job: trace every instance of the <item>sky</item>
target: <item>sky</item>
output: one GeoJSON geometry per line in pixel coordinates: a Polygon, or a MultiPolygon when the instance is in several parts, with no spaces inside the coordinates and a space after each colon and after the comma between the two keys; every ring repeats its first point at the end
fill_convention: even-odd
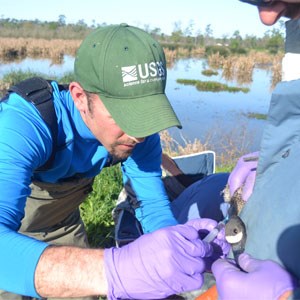
{"type": "Polygon", "coordinates": [[[151,0],[146,1],[142,0],[86,0],[82,1],[78,0],[53,0],[49,1],[33,0],[0,0],[0,17],[13,19],[24,20],[58,21],[60,15],[64,15],[67,23],[75,23],[82,19],[87,25],[98,24],[113,24],[126,23],[143,29],[148,28],[151,30],[157,28],[161,29],[161,33],[169,34],[175,30],[175,24],[179,25],[183,31],[193,23],[193,33],[205,33],[206,26],[210,24],[210,28],[214,37],[222,37],[226,34],[229,38],[237,29],[244,38],[247,35],[254,35],[258,37],[262,37],[266,31],[273,28],[261,24],[256,7],[234,0],[151,0]]]}

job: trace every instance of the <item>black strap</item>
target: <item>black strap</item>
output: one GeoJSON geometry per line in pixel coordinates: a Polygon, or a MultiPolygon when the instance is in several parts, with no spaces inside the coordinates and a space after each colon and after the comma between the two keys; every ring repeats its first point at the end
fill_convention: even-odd
{"type": "MultiPolygon", "coordinates": [[[[40,113],[43,119],[49,128],[52,138],[52,151],[50,156],[46,163],[37,169],[36,171],[45,171],[52,167],[57,149],[57,141],[58,131],[57,118],[54,106],[53,99],[53,89],[49,81],[40,77],[34,77],[22,81],[13,86],[9,88],[8,93],[14,92],[18,94],[27,101],[31,102],[36,106],[40,113]]],[[[60,85],[60,89],[66,89],[66,86],[60,85]]]]}

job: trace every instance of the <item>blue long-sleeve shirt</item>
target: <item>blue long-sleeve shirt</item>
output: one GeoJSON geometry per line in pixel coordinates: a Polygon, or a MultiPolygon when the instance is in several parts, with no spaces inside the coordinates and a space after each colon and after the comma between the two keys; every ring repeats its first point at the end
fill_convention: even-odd
{"type": "MultiPolygon", "coordinates": [[[[38,297],[34,285],[34,274],[36,266],[41,255],[48,244],[31,238],[18,233],[24,213],[27,196],[31,193],[29,186],[33,178],[40,181],[54,183],[79,174],[83,177],[93,177],[100,173],[109,157],[109,153],[94,136],[84,123],[68,91],[59,91],[57,84],[53,81],[52,85],[54,90],[53,96],[58,125],[58,148],[53,166],[50,170],[42,172],[33,172],[45,163],[51,154],[52,148],[51,132],[42,119],[36,107],[16,94],[11,94],[8,99],[0,103],[0,245],[0,289],[16,293],[38,297]]],[[[124,182],[129,180],[141,205],[136,212],[145,232],[150,232],[162,227],[177,224],[175,219],[170,209],[170,204],[161,180],[161,148],[159,135],[155,134],[146,138],[144,142],[137,145],[132,154],[122,165],[124,182]]]]}

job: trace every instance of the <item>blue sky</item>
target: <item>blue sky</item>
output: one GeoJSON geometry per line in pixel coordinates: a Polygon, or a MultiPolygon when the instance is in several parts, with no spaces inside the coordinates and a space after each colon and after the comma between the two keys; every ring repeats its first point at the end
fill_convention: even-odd
{"type": "Polygon", "coordinates": [[[235,30],[239,30],[242,36],[249,35],[263,36],[264,32],[271,28],[260,23],[257,10],[254,6],[242,3],[237,0],[186,0],[182,1],[174,0],[150,0],[146,1],[142,0],[86,0],[82,1],[74,0],[53,0],[49,1],[31,0],[0,0],[0,18],[11,18],[27,20],[57,21],[59,15],[65,15],[67,23],[75,23],[79,20],[83,20],[90,26],[94,20],[95,24],[116,24],[124,22],[138,27],[145,28],[145,25],[151,29],[160,28],[163,33],[170,34],[174,29],[175,23],[180,24],[183,30],[188,27],[192,20],[194,24],[194,33],[198,31],[204,33],[207,25],[210,24],[214,37],[221,37],[225,35],[231,36],[235,30]]]}

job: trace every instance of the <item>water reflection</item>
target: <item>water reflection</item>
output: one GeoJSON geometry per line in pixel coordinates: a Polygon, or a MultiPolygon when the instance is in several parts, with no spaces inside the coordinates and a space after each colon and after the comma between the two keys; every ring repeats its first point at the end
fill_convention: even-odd
{"type": "MultiPolygon", "coordinates": [[[[240,77],[234,76],[226,76],[226,72],[221,69],[217,69],[217,74],[210,77],[205,76],[200,72],[209,67],[206,60],[189,58],[175,61],[168,69],[168,74],[166,90],[167,95],[183,125],[183,130],[173,129],[170,130],[171,134],[182,143],[186,140],[191,141],[198,139],[204,142],[209,139],[214,146],[217,152],[221,149],[220,142],[226,140],[226,136],[237,136],[236,140],[240,143],[246,143],[249,151],[256,150],[260,141],[265,121],[247,118],[247,114],[251,112],[263,114],[267,114],[270,98],[270,88],[271,78],[268,70],[257,68],[254,65],[251,71],[251,80],[250,73],[240,73],[245,77],[242,85],[240,77]],[[207,92],[199,91],[193,86],[187,86],[179,84],[175,81],[179,78],[200,80],[205,81],[212,80],[227,84],[231,86],[245,86],[250,88],[250,92],[246,94],[240,92],[236,93],[220,92],[207,92]]],[[[74,58],[70,56],[65,56],[61,64],[56,64],[49,59],[35,59],[27,58],[18,62],[0,64],[0,79],[6,74],[13,71],[27,71],[36,72],[50,76],[54,76],[61,77],[65,74],[73,71],[74,58]]]]}
{"type": "Polygon", "coordinates": [[[40,73],[46,76],[56,76],[60,77],[66,73],[73,72],[74,57],[65,55],[60,62],[54,61],[50,59],[41,59],[25,58],[25,59],[12,62],[6,62],[0,61],[0,79],[4,75],[13,71],[24,71],[24,72],[28,71],[40,73]]]}

